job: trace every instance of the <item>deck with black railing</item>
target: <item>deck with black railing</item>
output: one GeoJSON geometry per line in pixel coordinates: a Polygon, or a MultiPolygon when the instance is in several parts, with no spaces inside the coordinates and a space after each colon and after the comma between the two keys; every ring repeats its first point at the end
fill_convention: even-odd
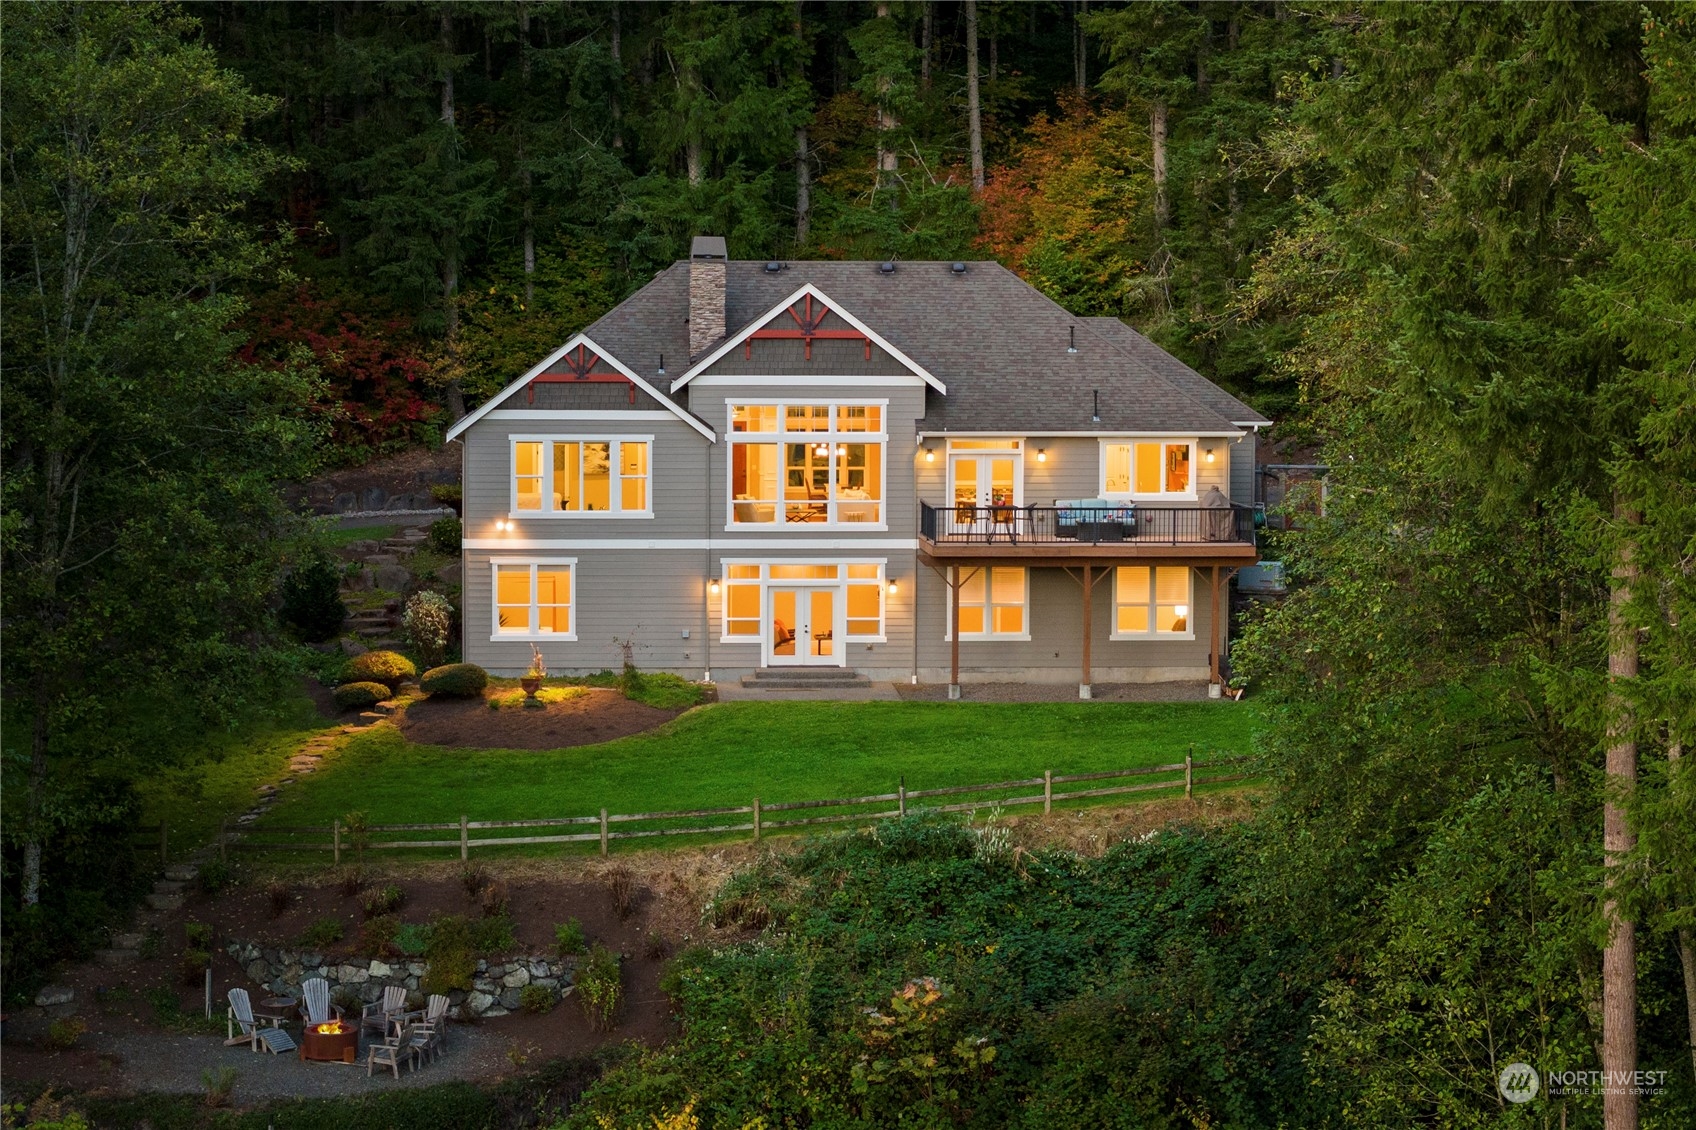
{"type": "Polygon", "coordinates": [[[1105,508],[1069,506],[941,506],[920,502],[920,549],[936,560],[993,559],[1182,559],[1208,563],[1252,563],[1257,557],[1253,509],[1246,507],[1175,507],[1127,504],[1105,508]]]}

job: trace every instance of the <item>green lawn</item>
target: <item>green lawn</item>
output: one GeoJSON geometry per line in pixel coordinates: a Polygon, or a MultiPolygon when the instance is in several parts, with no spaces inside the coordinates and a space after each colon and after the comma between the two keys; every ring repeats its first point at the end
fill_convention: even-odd
{"type": "Polygon", "coordinates": [[[627,812],[663,811],[749,804],[756,794],[766,803],[893,792],[903,774],[909,790],[982,783],[1023,777],[1120,769],[1180,761],[1193,743],[1198,762],[1215,753],[1247,753],[1260,718],[1252,705],[1233,703],[1020,704],[1014,703],[722,703],[693,711],[660,730],[606,744],[553,751],[450,749],[409,744],[390,726],[357,735],[317,773],[288,787],[269,823],[323,825],[357,808],[374,824],[455,822],[463,813],[474,820],[512,820],[627,812]]]}

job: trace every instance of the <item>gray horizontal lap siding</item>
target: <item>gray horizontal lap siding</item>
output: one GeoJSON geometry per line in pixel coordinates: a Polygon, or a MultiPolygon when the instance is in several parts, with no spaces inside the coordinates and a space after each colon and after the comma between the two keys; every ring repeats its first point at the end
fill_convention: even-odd
{"type": "Polygon", "coordinates": [[[1256,448],[1256,432],[1251,431],[1232,443],[1229,450],[1230,481],[1229,496],[1233,501],[1245,505],[1251,505],[1255,502],[1254,491],[1256,448]]]}

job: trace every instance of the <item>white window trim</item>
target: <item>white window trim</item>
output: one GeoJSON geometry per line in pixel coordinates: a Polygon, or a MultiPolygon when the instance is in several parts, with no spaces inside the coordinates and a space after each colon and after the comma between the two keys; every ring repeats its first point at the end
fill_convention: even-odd
{"type": "Polygon", "coordinates": [[[945,486],[947,504],[951,511],[955,496],[957,460],[967,458],[1000,458],[1012,457],[1014,465],[1014,488],[1013,507],[1025,506],[1024,486],[1025,463],[1023,439],[1012,440],[1012,446],[993,448],[955,448],[953,439],[949,441],[946,457],[945,486]]]}
{"type": "Polygon", "coordinates": [[[1185,601],[1189,611],[1186,617],[1187,632],[1163,632],[1152,626],[1157,622],[1157,595],[1155,570],[1159,566],[1149,565],[1114,566],[1113,579],[1113,599],[1111,608],[1110,639],[1129,641],[1193,641],[1196,637],[1194,628],[1197,611],[1195,600],[1195,570],[1186,566],[1187,594],[1185,601]],[[1149,613],[1150,631],[1142,633],[1121,632],[1118,627],[1118,610],[1123,603],[1119,593],[1119,570],[1122,566],[1150,569],[1149,588],[1150,598],[1146,606],[1149,613]]]}
{"type": "Polygon", "coordinates": [[[719,561],[717,579],[720,586],[716,610],[720,625],[719,642],[725,644],[751,644],[763,647],[768,588],[773,587],[828,587],[836,589],[840,598],[844,624],[843,645],[888,643],[887,558],[820,558],[771,560],[766,558],[724,558],[719,561]],[[876,583],[879,593],[879,621],[882,631],[878,636],[849,636],[846,631],[847,585],[872,583],[868,579],[848,577],[846,568],[851,565],[875,565],[878,571],[876,583]],[[730,584],[758,585],[760,597],[760,633],[753,636],[728,634],[728,617],[724,614],[730,584]],[[771,569],[773,565],[835,566],[839,568],[837,579],[771,578],[771,569]],[[729,567],[759,567],[759,578],[728,578],[729,567]]]}
{"type": "Polygon", "coordinates": [[[501,557],[490,559],[491,599],[491,642],[511,641],[530,642],[556,641],[575,642],[578,638],[577,628],[580,611],[577,597],[578,583],[578,559],[561,557],[501,557]],[[529,604],[532,626],[536,623],[538,612],[536,578],[537,566],[568,566],[570,579],[569,603],[571,630],[565,633],[538,631],[533,626],[523,631],[502,631],[499,626],[499,568],[503,567],[530,566],[529,604]]]}
{"type": "Polygon", "coordinates": [[[1151,436],[1141,436],[1102,438],[1098,445],[1098,497],[1108,499],[1121,499],[1141,501],[1196,501],[1199,475],[1199,439],[1192,436],[1151,436]],[[1189,491],[1183,493],[1165,492],[1148,493],[1135,491],[1109,492],[1106,488],[1106,450],[1108,446],[1128,446],[1133,449],[1129,471],[1131,484],[1135,484],[1135,465],[1134,446],[1139,443],[1159,443],[1162,447],[1179,444],[1188,444],[1190,451],[1189,491]]]}
{"type": "MultiPolygon", "coordinates": [[[[984,573],[986,624],[991,621],[988,611],[991,578],[987,575],[989,568],[1019,568],[1023,571],[1024,589],[1022,601],[1024,631],[1020,633],[971,633],[963,631],[960,636],[961,642],[988,642],[1001,641],[1014,642],[1030,640],[1032,619],[1031,602],[1031,568],[1024,566],[1001,565],[978,567],[984,573]]],[[[956,590],[954,584],[949,584],[945,611],[944,642],[951,642],[953,638],[952,630],[954,621],[953,603],[956,590]]],[[[956,570],[968,567],[956,566],[956,570]]]]}
{"type": "MultiPolygon", "coordinates": [[[[889,486],[888,469],[889,447],[888,420],[889,401],[876,399],[813,397],[771,401],[753,397],[726,398],[725,463],[725,532],[755,532],[769,530],[886,532],[889,528],[889,486]],[[795,442],[791,437],[807,436],[834,446],[843,443],[875,443],[879,446],[881,495],[877,502],[881,521],[874,523],[850,522],[790,522],[786,520],[783,492],[787,469],[783,464],[785,443],[795,442]],[[774,502],[774,521],[767,523],[739,523],[735,521],[734,472],[734,445],[760,442],[778,447],[778,497],[774,502]],[[822,404],[829,406],[832,430],[790,433],[782,429],[788,406],[812,406],[822,404]],[[739,405],[776,405],[780,429],[772,432],[733,432],[734,410],[739,405]],[[845,432],[834,430],[839,407],[879,407],[882,427],[879,432],[845,432]]],[[[859,501],[832,499],[832,504],[859,501]]]]}
{"type": "MultiPolygon", "coordinates": [[[[653,519],[655,451],[654,436],[634,434],[550,434],[513,434],[508,437],[509,518],[516,520],[554,520],[653,519]],[[647,505],[643,510],[610,509],[605,511],[588,511],[520,510],[518,506],[516,463],[516,445],[523,442],[542,443],[542,499],[551,499],[553,492],[554,463],[550,444],[556,443],[643,443],[648,444],[645,500],[647,505]]],[[[624,477],[615,471],[620,463],[620,453],[613,449],[609,454],[615,488],[621,487],[624,477]]],[[[622,505],[622,489],[614,489],[609,494],[609,501],[622,505]]]]}

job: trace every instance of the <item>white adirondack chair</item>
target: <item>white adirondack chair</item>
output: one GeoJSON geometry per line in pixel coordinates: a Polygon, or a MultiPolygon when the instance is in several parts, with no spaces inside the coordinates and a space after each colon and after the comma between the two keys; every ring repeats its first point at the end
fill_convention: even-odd
{"type": "Polygon", "coordinates": [[[382,1038],[389,1035],[395,1021],[405,1014],[406,990],[404,986],[393,985],[385,987],[381,1001],[363,1005],[360,1022],[361,1031],[374,1028],[382,1038]]]}
{"type": "Polygon", "coordinates": [[[244,988],[234,988],[228,991],[227,1034],[225,1046],[248,1044],[251,1051],[257,1052],[262,1047],[273,1054],[294,1050],[296,1046],[291,1036],[280,1025],[282,1020],[270,1017],[268,1023],[256,1019],[252,1011],[249,994],[244,988]],[[240,1034],[235,1033],[239,1026],[240,1034]]]}
{"type": "Polygon", "coordinates": [[[306,1024],[315,1025],[326,1024],[341,1018],[341,1011],[330,1003],[328,981],[323,978],[311,978],[302,983],[306,1024]]]}
{"type": "Polygon", "coordinates": [[[433,1060],[445,1046],[448,1017],[449,1001],[447,996],[440,994],[432,994],[429,999],[427,1007],[424,1011],[420,1026],[428,1036],[423,1051],[433,1060]]]}
{"type": "Polygon", "coordinates": [[[411,1062],[416,1070],[415,1026],[402,1023],[396,1033],[368,1045],[367,1056],[368,1078],[373,1074],[375,1066],[382,1065],[390,1068],[398,1082],[401,1059],[405,1058],[411,1062]]]}

